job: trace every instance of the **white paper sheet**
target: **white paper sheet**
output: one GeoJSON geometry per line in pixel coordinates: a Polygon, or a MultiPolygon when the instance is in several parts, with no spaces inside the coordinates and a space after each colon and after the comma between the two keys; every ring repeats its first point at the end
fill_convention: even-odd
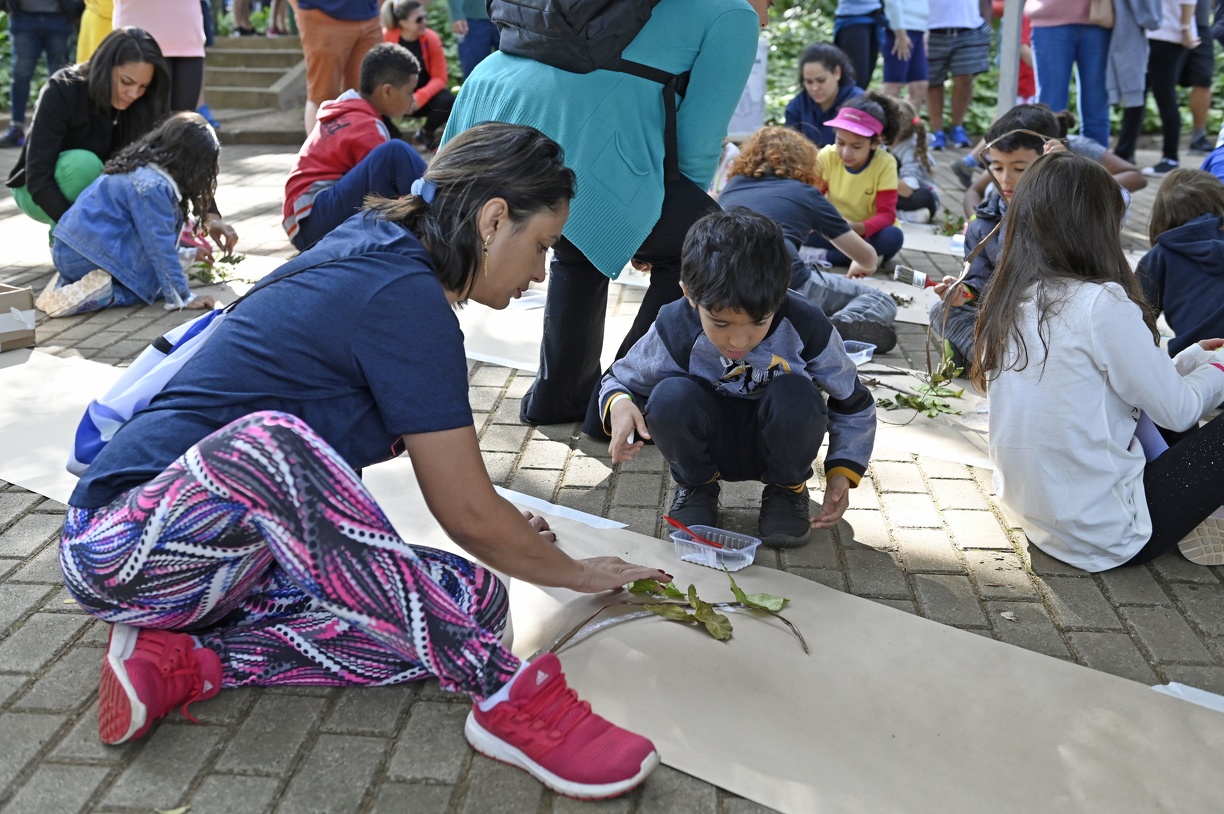
{"type": "MultiPolygon", "coordinates": [[[[560,653],[569,681],[601,715],[653,739],[666,764],[781,812],[945,813],[950,812],[1209,812],[1224,807],[1224,787],[1213,781],[1224,745],[1224,716],[1150,691],[1148,687],[942,625],[781,572],[752,565],[734,576],[744,591],[777,593],[791,598],[783,613],[801,628],[813,652],[805,657],[791,634],[776,621],[735,614],[733,639],[719,644],[695,629],[660,620],[633,621],[606,629],[560,653]]],[[[670,544],[625,530],[595,530],[558,518],[558,545],[574,556],[615,555],[668,570],[682,587],[692,582],[707,601],[731,598],[725,574],[676,561],[670,544]]],[[[528,656],[612,597],[582,595],[515,582],[510,583],[514,652],[528,656]]],[[[374,492],[394,523],[423,545],[452,546],[426,513],[406,459],[379,465],[394,469],[374,492]]]]}

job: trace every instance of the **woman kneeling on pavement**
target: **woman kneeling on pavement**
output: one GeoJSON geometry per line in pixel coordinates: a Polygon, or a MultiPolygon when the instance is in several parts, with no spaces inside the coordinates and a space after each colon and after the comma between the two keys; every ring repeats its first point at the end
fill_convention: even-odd
{"type": "Polygon", "coordinates": [[[529,127],[487,123],[455,138],[440,152],[410,197],[373,203],[256,287],[155,399],[116,433],[85,473],[71,498],[60,551],[66,585],[85,611],[113,624],[100,682],[99,730],[105,744],[141,738],[166,713],[236,686],[397,684],[436,675],[444,689],[468,693],[475,701],[464,732],[476,750],[522,768],[564,795],[586,798],[615,796],[639,784],[659,762],[651,742],[602,720],[568,688],[557,658],[550,653],[523,664],[501,644],[509,596],[491,569],[532,583],[594,593],[665,573],[608,557],[574,560],[558,549],[544,519],[520,512],[495,492],[483,465],[469,402],[463,337],[453,309],[469,300],[499,309],[544,275],[545,253],[560,237],[576,182],[556,142],[529,127]],[[399,538],[356,472],[407,450],[427,506],[450,537],[488,567],[399,538]]]}

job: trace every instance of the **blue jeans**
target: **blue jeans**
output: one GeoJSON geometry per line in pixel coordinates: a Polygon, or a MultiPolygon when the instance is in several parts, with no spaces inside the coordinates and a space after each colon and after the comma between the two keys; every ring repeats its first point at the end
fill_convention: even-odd
{"type": "Polygon", "coordinates": [[[897,304],[890,295],[842,275],[813,270],[806,284],[797,291],[808,300],[819,307],[827,317],[846,323],[871,322],[892,327],[897,313],[897,304]]]}
{"type": "Polygon", "coordinates": [[[480,62],[491,53],[499,49],[500,41],[500,33],[496,25],[487,19],[474,19],[470,18],[466,20],[468,27],[468,34],[458,39],[457,48],[465,80],[480,62]]]}
{"type": "Polygon", "coordinates": [[[681,485],[693,486],[710,481],[716,475],[727,481],[759,480],[768,483],[792,485],[804,482],[813,475],[813,465],[827,430],[828,410],[822,394],[812,381],[798,374],[780,374],[768,383],[756,400],[716,394],[709,384],[685,377],[668,378],[659,383],[648,398],[644,413],[653,440],[669,464],[673,478],[681,485]]]}
{"type": "Polygon", "coordinates": [[[1082,134],[1104,145],[1110,144],[1109,100],[1106,79],[1111,30],[1083,23],[1048,27],[1033,27],[1032,42],[1039,97],[1039,101],[1057,112],[1067,108],[1072,68],[1074,62],[1076,74],[1078,115],[1082,134]]]}
{"type": "Polygon", "coordinates": [[[25,12],[9,17],[9,29],[12,41],[13,65],[11,89],[11,122],[15,125],[24,125],[27,106],[29,101],[31,81],[41,53],[46,53],[48,73],[53,73],[69,63],[68,48],[72,27],[64,15],[56,13],[35,13],[25,12]]]}
{"type": "Polygon", "coordinates": [[[319,192],[308,215],[299,224],[299,230],[292,240],[293,245],[303,252],[358,211],[367,195],[374,194],[390,198],[399,198],[409,194],[412,183],[425,172],[426,163],[416,151],[404,141],[393,139],[372,150],[365,158],[338,180],[336,184],[319,192]]]}

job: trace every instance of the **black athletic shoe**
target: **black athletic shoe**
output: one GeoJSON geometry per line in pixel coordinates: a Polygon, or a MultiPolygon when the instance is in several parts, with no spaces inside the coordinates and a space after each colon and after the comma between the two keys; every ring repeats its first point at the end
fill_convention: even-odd
{"type": "Polygon", "coordinates": [[[1215,144],[1205,135],[1201,135],[1191,141],[1188,148],[1191,153],[1211,153],[1215,148],[1215,144]]]}
{"type": "Polygon", "coordinates": [[[686,526],[704,525],[717,528],[717,518],[719,498],[721,488],[718,480],[691,487],[678,483],[673,501],[668,515],[686,526]]]}
{"type": "Polygon", "coordinates": [[[972,184],[974,180],[974,171],[962,161],[956,161],[951,166],[953,173],[961,183],[963,188],[967,190],[972,184]]]}
{"type": "Polygon", "coordinates": [[[864,320],[851,321],[839,319],[835,317],[831,321],[843,340],[866,342],[876,346],[876,352],[881,354],[890,352],[895,346],[897,341],[895,328],[881,323],[864,320]]]}
{"type": "Polygon", "coordinates": [[[759,534],[764,545],[781,548],[802,546],[809,539],[811,509],[808,489],[805,484],[799,493],[779,484],[766,484],[763,490],[759,518],[759,534]]]}

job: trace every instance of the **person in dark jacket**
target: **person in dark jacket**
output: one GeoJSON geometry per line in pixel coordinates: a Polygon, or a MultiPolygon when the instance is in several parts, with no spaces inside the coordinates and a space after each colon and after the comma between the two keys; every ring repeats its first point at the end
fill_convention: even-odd
{"type": "Polygon", "coordinates": [[[1137,272],[1148,302],[1156,314],[1163,312],[1175,335],[1168,343],[1169,355],[1175,355],[1196,341],[1224,336],[1224,185],[1212,173],[1180,167],[1165,177],[1154,201],[1148,234],[1154,247],[1140,260],[1137,272]]]}
{"type": "Polygon", "coordinates": [[[78,194],[100,175],[105,162],[149,131],[168,113],[169,80],[166,65],[156,41],[140,28],[119,28],[107,36],[89,62],[64,68],[50,77],[41,97],[25,146],[7,181],[20,210],[46,224],[58,222],[78,194]]]}
{"type": "Polygon", "coordinates": [[[856,85],[855,71],[845,53],[831,43],[816,43],[807,47],[801,56],[799,67],[799,81],[804,89],[787,104],[785,111],[785,125],[803,134],[820,147],[834,143],[834,133],[825,123],[833,119],[847,100],[862,95],[864,90],[856,85]]]}

